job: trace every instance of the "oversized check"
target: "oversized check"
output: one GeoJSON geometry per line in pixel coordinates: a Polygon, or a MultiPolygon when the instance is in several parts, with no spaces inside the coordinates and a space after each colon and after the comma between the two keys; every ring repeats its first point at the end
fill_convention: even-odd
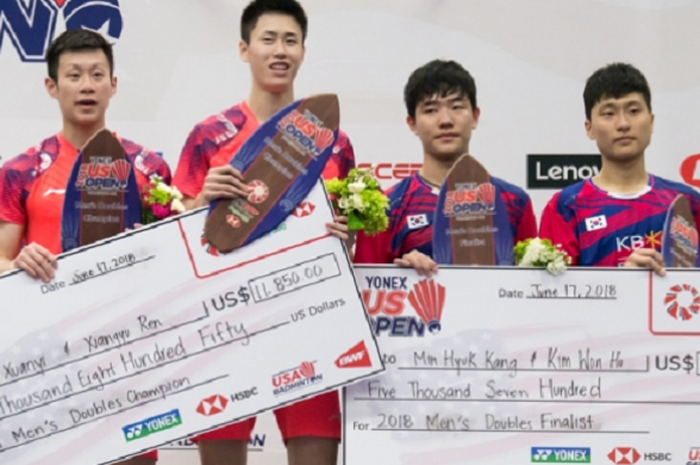
{"type": "Polygon", "coordinates": [[[216,255],[201,242],[205,210],[200,210],[61,256],[55,280],[47,286],[19,271],[0,278],[0,366],[0,462],[4,465],[55,464],[92,465],[109,462],[323,392],[383,371],[383,366],[344,246],[326,233],[324,224],[333,218],[320,183],[277,231],[229,255],[216,255]]]}
{"type": "Polygon", "coordinates": [[[650,463],[696,464],[700,458],[700,271],[670,271],[665,278],[652,277],[648,271],[623,269],[571,269],[556,278],[540,270],[509,268],[442,268],[433,279],[420,279],[415,272],[387,267],[361,267],[356,270],[387,369],[384,374],[345,388],[345,465],[522,464],[545,462],[615,464],[650,463]]]}

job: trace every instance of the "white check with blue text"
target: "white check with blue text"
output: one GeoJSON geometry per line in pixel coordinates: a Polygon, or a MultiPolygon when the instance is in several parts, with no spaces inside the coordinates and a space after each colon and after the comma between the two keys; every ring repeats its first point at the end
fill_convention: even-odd
{"type": "Polygon", "coordinates": [[[22,271],[0,277],[0,312],[5,319],[0,331],[0,462],[4,465],[34,465],[52,463],[94,465],[118,460],[300,399],[331,390],[384,370],[343,243],[327,234],[324,226],[333,216],[320,183],[276,231],[229,255],[217,254],[201,239],[206,210],[197,211],[60,256],[56,278],[48,285],[31,279],[22,271]]]}
{"type": "Polygon", "coordinates": [[[670,270],[666,277],[658,277],[645,270],[617,269],[571,269],[556,277],[541,270],[510,268],[443,268],[431,279],[423,279],[410,270],[382,267],[358,267],[356,273],[387,369],[382,375],[345,388],[345,465],[380,463],[387,465],[460,464],[481,465],[519,464],[544,462],[619,464],[643,462],[689,463],[686,458],[699,457],[700,410],[700,271],[670,270]]]}

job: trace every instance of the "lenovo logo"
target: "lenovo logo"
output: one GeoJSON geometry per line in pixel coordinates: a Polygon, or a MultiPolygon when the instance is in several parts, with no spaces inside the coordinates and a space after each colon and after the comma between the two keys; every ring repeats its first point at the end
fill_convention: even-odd
{"type": "Polygon", "coordinates": [[[599,173],[601,166],[601,156],[589,154],[585,155],[539,155],[531,154],[527,156],[527,187],[531,189],[560,189],[596,175],[599,173]]]}

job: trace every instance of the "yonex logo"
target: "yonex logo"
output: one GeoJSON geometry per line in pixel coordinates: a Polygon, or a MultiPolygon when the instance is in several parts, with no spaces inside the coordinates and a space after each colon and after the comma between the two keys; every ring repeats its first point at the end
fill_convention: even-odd
{"type": "Polygon", "coordinates": [[[156,416],[148,418],[139,422],[121,427],[126,441],[130,442],[147,437],[153,434],[161,432],[178,426],[182,424],[182,419],[179,410],[176,409],[169,412],[156,416]]]}
{"type": "Polygon", "coordinates": [[[591,452],[590,448],[545,448],[533,447],[531,450],[531,462],[536,463],[591,463],[591,452]]]}

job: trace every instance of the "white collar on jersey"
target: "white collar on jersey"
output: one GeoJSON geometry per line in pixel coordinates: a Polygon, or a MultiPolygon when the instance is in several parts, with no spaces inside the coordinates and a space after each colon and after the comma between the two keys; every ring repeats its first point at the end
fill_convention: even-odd
{"type": "Polygon", "coordinates": [[[651,186],[647,185],[641,190],[637,192],[633,193],[618,193],[606,191],[607,195],[613,198],[626,200],[639,198],[652,190],[651,186]]]}

